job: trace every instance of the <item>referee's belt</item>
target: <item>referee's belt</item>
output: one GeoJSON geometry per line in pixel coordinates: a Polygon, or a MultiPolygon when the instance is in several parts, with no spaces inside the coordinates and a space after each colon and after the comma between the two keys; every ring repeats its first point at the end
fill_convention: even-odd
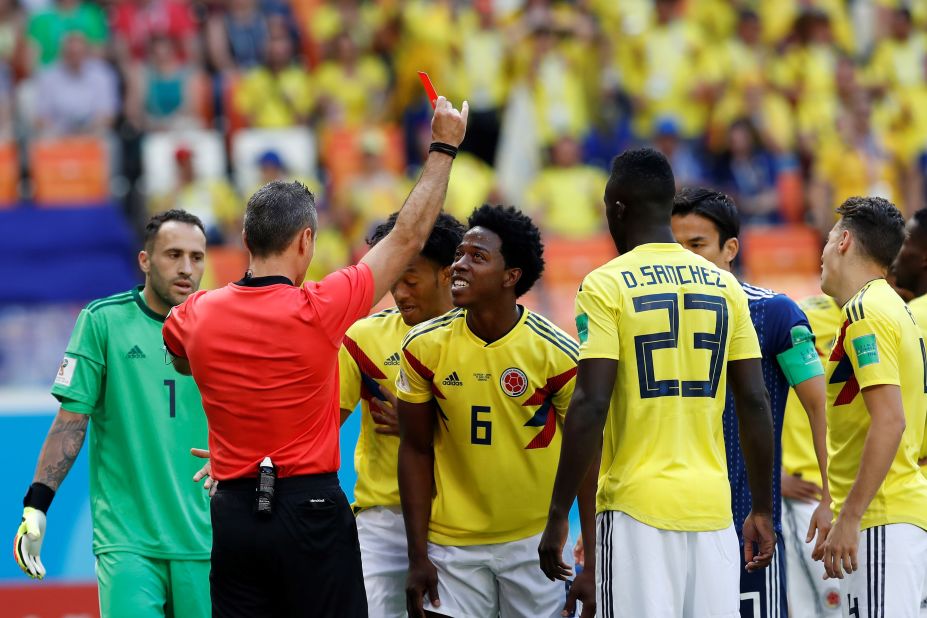
{"type": "MultiPolygon", "coordinates": [[[[274,483],[274,494],[329,489],[340,486],[336,472],[291,476],[276,479],[274,483]]],[[[256,491],[258,479],[255,475],[254,477],[243,477],[219,481],[219,491],[256,491]]]]}

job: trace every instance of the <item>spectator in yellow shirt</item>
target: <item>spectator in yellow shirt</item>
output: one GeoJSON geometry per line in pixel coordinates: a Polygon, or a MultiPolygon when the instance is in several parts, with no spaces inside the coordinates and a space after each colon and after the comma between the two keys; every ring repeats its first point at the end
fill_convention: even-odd
{"type": "Polygon", "coordinates": [[[927,33],[915,31],[910,10],[906,8],[899,8],[893,11],[890,36],[880,41],[877,45],[869,67],[870,81],[883,92],[914,89],[924,86],[927,82],[923,71],[924,59],[927,55],[927,33]]]}
{"type": "Polygon", "coordinates": [[[519,67],[516,71],[519,77],[524,78],[529,89],[534,107],[534,118],[540,143],[549,145],[560,135],[565,133],[581,138],[590,128],[589,108],[581,72],[581,62],[574,49],[569,48],[569,34],[566,30],[558,30],[553,22],[540,22],[534,25],[530,38],[519,44],[520,56],[518,60],[519,67]]]}
{"type": "Polygon", "coordinates": [[[695,138],[702,134],[706,126],[711,79],[706,62],[704,37],[696,24],[680,17],[680,0],[655,0],[656,18],[650,29],[637,39],[639,49],[637,55],[640,66],[637,87],[632,90],[636,104],[635,133],[645,136],[652,135],[657,122],[664,117],[674,117],[678,123],[681,136],[686,139],[695,138]]]}
{"type": "Polygon", "coordinates": [[[378,115],[382,113],[389,83],[388,71],[383,61],[373,54],[361,54],[349,32],[342,32],[334,38],[331,44],[332,58],[322,63],[317,69],[314,76],[314,84],[319,94],[320,103],[327,121],[334,125],[358,126],[369,120],[374,121],[379,120],[378,115]]]}
{"type": "Polygon", "coordinates": [[[550,164],[542,170],[526,191],[525,200],[525,209],[546,233],[570,239],[580,239],[594,235],[602,229],[601,203],[603,189],[607,181],[607,175],[601,169],[582,164],[580,143],[571,136],[564,135],[554,142],[549,151],[550,164]]]}
{"type": "Polygon", "coordinates": [[[499,137],[501,112],[506,103],[509,81],[507,56],[509,51],[505,33],[496,21],[491,6],[479,6],[460,16],[462,35],[455,53],[455,77],[449,86],[454,88],[449,97],[468,100],[470,107],[467,136],[462,147],[490,165],[494,163],[496,150],[499,137]]]}
{"type": "Polygon", "coordinates": [[[849,108],[837,119],[837,131],[833,136],[822,143],[816,155],[811,198],[815,223],[823,231],[831,228],[834,221],[834,209],[851,196],[869,196],[884,197],[898,204],[897,170],[885,146],[884,137],[875,130],[871,121],[871,103],[865,91],[859,91],[849,108]]]}
{"type": "Polygon", "coordinates": [[[306,123],[315,104],[309,73],[301,66],[293,63],[294,53],[292,41],[286,36],[276,36],[267,42],[265,64],[247,72],[235,93],[234,102],[239,113],[247,119],[249,126],[257,128],[283,128],[306,123]]]}
{"type": "Polygon", "coordinates": [[[221,178],[200,178],[195,169],[193,151],[184,145],[175,150],[175,160],[177,179],[175,187],[168,191],[152,197],[148,205],[149,212],[153,213],[174,208],[184,210],[199,217],[205,227],[207,242],[211,244],[234,244],[240,241],[241,228],[240,223],[243,210],[240,200],[229,182],[221,178]]]}
{"type": "Polygon", "coordinates": [[[386,147],[385,137],[378,131],[371,129],[364,132],[360,138],[360,148],[362,153],[361,168],[335,196],[334,210],[350,213],[358,219],[349,226],[342,225],[342,229],[350,231],[351,236],[348,240],[350,245],[357,246],[363,243],[364,235],[376,225],[384,221],[403,204],[411,188],[411,182],[387,168],[383,155],[386,147]]]}

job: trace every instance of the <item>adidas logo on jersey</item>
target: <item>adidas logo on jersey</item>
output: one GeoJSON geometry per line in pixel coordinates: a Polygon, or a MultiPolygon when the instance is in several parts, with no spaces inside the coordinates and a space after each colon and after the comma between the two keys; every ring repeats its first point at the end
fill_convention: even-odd
{"type": "Polygon", "coordinates": [[[456,371],[454,371],[443,380],[442,385],[449,386],[463,386],[463,382],[460,380],[458,375],[456,371]]]}
{"type": "Polygon", "coordinates": [[[143,359],[147,357],[140,348],[136,345],[131,348],[131,349],[126,356],[127,359],[143,359]]]}
{"type": "Polygon", "coordinates": [[[384,366],[398,366],[400,363],[400,356],[398,352],[395,352],[384,361],[384,366]]]}

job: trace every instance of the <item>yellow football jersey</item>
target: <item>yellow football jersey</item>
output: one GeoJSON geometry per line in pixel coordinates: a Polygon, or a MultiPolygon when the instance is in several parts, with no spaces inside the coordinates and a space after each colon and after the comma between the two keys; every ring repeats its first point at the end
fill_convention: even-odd
{"type": "Polygon", "coordinates": [[[906,420],[906,426],[901,443],[886,477],[862,519],[861,528],[896,523],[911,523],[927,530],[927,479],[920,472],[917,461],[923,437],[927,403],[927,353],[921,333],[907,306],[884,279],[877,279],[864,286],[843,308],[844,322],[826,366],[828,434],[828,478],[834,503],[834,514],[838,514],[857,476],[864,444],[871,422],[861,391],[868,387],[887,384],[900,386],[906,420]]]}
{"type": "MultiPolygon", "coordinates": [[[[790,389],[786,407],[782,436],[782,467],[788,474],[796,475],[821,487],[822,479],[814,448],[812,432],[807,414],[794,391],[790,389]]],[[[822,294],[805,299],[800,305],[808,319],[815,337],[815,344],[822,363],[826,364],[843,320],[842,310],[831,297],[822,294]]]]}
{"type": "Polygon", "coordinates": [[[745,294],[735,277],[675,243],[642,245],[586,275],[576,299],[577,327],[580,337],[580,359],[606,358],[620,361],[605,431],[602,460],[598,484],[597,511],[619,510],[650,526],[668,530],[703,531],[724,529],[732,524],[730,487],[727,474],[722,418],[725,405],[727,361],[761,357],[745,294]]]}
{"type": "Polygon", "coordinates": [[[375,430],[376,424],[370,414],[370,400],[374,398],[383,399],[381,388],[392,389],[399,372],[402,340],[410,329],[403,321],[397,308],[390,308],[357,322],[347,331],[339,356],[340,388],[340,408],[352,410],[361,401],[361,428],[355,452],[355,467],[358,475],[355,490],[355,507],[363,509],[378,506],[396,506],[400,504],[397,475],[399,439],[395,436],[379,434],[375,430]]]}
{"type": "Polygon", "coordinates": [[[434,442],[436,489],[429,528],[429,540],[437,544],[460,546],[509,542],[540,533],[545,525],[560,451],[562,422],[574,388],[578,344],[544,317],[525,309],[515,327],[501,339],[487,344],[467,327],[465,309],[456,309],[441,317],[415,327],[404,340],[401,372],[397,383],[398,397],[412,403],[436,402],[438,419],[434,442]]]}

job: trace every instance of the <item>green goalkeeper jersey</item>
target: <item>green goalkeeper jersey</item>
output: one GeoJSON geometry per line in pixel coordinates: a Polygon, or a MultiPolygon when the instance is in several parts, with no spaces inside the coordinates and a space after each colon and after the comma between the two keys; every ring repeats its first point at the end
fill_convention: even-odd
{"type": "Polygon", "coordinates": [[[192,378],[180,375],[166,362],[161,331],[164,318],[147,307],[140,288],[95,301],[81,311],[51,391],[66,411],[90,415],[90,485],[94,555],[123,550],[158,559],[209,560],[211,543],[208,493],[191,479],[204,462],[189,455],[191,447],[206,448],[207,424],[197,386],[192,378]]]}

